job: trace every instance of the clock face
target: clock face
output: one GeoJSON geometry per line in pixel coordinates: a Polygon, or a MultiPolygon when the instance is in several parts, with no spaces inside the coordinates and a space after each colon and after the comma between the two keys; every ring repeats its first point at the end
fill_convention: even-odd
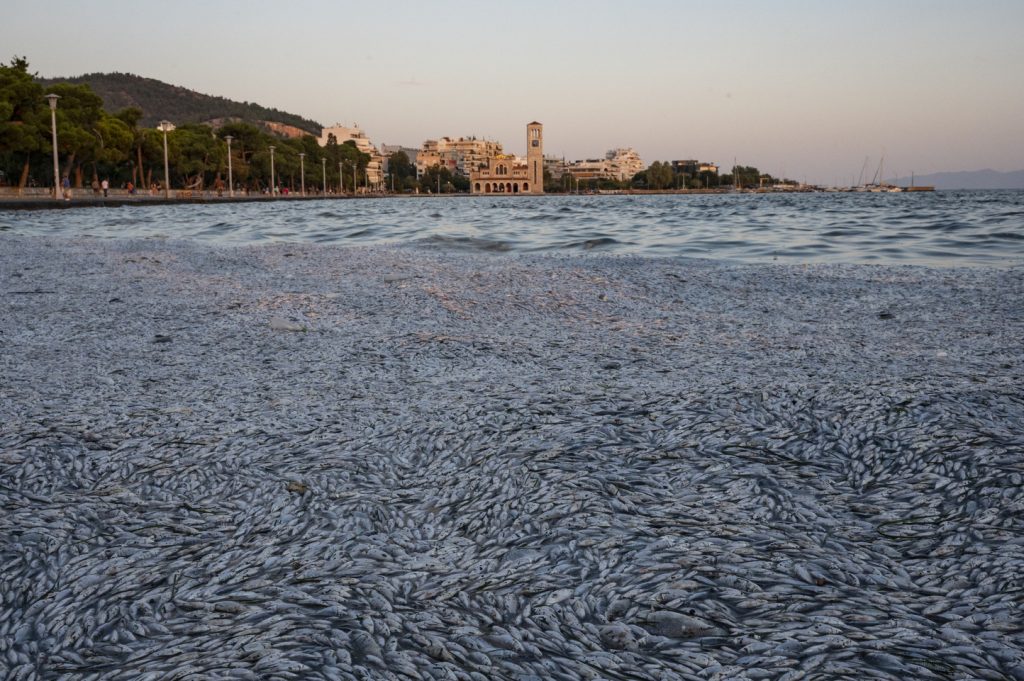
{"type": "Polygon", "coordinates": [[[532,146],[534,147],[538,147],[539,145],[539,140],[535,139],[533,140],[532,141],[532,146]]]}

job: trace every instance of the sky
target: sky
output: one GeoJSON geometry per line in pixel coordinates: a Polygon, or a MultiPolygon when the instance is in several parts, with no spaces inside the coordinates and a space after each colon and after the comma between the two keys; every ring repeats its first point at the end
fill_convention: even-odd
{"type": "Polygon", "coordinates": [[[499,140],[508,152],[525,154],[525,125],[534,120],[544,123],[545,153],[570,159],[595,158],[616,147],[634,147],[645,161],[686,159],[755,166],[774,175],[824,184],[845,184],[876,171],[883,156],[885,177],[987,168],[1010,172],[1024,167],[1024,0],[905,0],[645,1],[561,0],[504,2],[437,0],[373,2],[189,0],[119,2],[58,0],[6,9],[0,28],[0,59],[24,56],[42,78],[120,70],[204,92],[281,109],[330,125],[358,123],[374,142],[418,147],[425,139],[474,135],[499,140]]]}

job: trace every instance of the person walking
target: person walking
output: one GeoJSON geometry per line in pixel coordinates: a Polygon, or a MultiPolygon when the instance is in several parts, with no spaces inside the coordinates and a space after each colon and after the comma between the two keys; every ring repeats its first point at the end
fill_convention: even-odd
{"type": "Polygon", "coordinates": [[[104,178],[101,183],[102,191],[104,198],[108,197],[109,184],[109,180],[106,178],[104,178]]]}
{"type": "Polygon", "coordinates": [[[62,181],[62,186],[64,199],[68,202],[71,198],[71,186],[69,176],[65,175],[62,181]]]}

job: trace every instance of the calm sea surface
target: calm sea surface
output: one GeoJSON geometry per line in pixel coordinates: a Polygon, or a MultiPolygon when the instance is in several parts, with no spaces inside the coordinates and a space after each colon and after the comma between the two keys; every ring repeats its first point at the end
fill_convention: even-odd
{"type": "Polygon", "coordinates": [[[464,197],[451,198],[411,197],[380,199],[264,202],[215,205],[187,205],[0,212],[0,233],[108,237],[167,237],[224,243],[305,242],[360,245],[383,243],[411,244],[427,248],[533,252],[579,252],[677,255],[743,262],[926,264],[936,266],[1024,266],[1024,192],[1006,190],[901,194],[675,195],[626,196],[464,197]]]}

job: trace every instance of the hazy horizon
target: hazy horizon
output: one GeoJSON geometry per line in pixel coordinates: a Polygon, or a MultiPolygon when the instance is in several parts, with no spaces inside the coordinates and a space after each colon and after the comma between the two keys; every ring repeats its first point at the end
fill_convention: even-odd
{"type": "Polygon", "coordinates": [[[40,77],[69,77],[91,72],[129,72],[206,93],[281,109],[328,124],[357,122],[374,142],[418,146],[427,138],[474,135],[500,140],[511,153],[525,153],[525,123],[535,119],[545,124],[545,153],[574,159],[601,156],[608,148],[634,147],[646,161],[695,158],[728,167],[735,161],[776,174],[823,184],[850,183],[867,161],[870,177],[884,152],[887,177],[985,168],[1010,172],[1024,167],[1024,91],[1017,75],[1024,64],[1024,43],[1017,35],[1024,22],[1024,2],[993,0],[968,4],[948,2],[861,2],[854,8],[787,0],[770,5],[744,1],[709,7],[694,3],[648,2],[630,7],[618,3],[565,1],[552,7],[530,0],[508,7],[459,2],[373,6],[295,1],[283,7],[262,2],[209,4],[186,0],[171,8],[149,3],[129,7],[104,0],[85,5],[58,3],[22,6],[0,26],[4,62],[23,55],[40,77]]]}

